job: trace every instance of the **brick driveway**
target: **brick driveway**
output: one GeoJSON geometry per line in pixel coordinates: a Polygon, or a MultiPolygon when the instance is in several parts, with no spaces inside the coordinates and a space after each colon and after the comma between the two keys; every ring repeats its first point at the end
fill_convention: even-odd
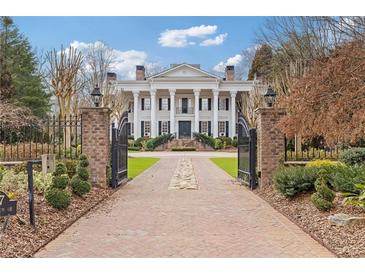
{"type": "Polygon", "coordinates": [[[80,219],[56,239],[35,255],[35,257],[332,257],[333,255],[265,202],[243,187],[234,182],[226,173],[215,166],[208,158],[190,156],[200,190],[168,190],[168,186],[177,164],[179,154],[168,157],[164,157],[155,165],[122,188],[96,210],[80,219]]]}

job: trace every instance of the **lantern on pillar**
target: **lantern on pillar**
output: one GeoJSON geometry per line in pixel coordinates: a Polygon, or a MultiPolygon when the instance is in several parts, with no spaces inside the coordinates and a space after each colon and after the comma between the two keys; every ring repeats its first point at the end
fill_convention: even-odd
{"type": "Polygon", "coordinates": [[[264,95],[264,99],[268,107],[272,107],[274,102],[275,102],[276,93],[270,85],[269,86],[265,94],[264,95]]]}
{"type": "Polygon", "coordinates": [[[94,89],[91,93],[92,99],[94,103],[95,107],[99,107],[101,102],[102,96],[103,96],[101,92],[100,93],[100,89],[97,84],[94,89]]]}

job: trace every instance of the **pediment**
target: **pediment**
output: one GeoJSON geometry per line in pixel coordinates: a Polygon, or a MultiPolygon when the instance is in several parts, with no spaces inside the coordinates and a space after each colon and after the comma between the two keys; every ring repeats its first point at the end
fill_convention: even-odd
{"type": "Polygon", "coordinates": [[[176,66],[149,77],[148,79],[166,79],[170,78],[174,79],[179,78],[186,78],[207,79],[221,79],[217,76],[200,69],[187,64],[182,64],[177,66],[176,66]]]}

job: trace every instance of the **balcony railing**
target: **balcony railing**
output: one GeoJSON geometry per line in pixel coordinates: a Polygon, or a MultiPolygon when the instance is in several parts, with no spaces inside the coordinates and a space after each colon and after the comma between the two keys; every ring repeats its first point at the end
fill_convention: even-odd
{"type": "Polygon", "coordinates": [[[192,107],[177,107],[176,110],[176,114],[193,114],[194,112],[194,108],[192,107]]]}

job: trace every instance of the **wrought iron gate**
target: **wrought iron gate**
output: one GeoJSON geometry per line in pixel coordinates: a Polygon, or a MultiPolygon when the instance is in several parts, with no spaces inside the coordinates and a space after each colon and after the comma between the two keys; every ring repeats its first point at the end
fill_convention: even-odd
{"type": "Polygon", "coordinates": [[[243,115],[239,112],[238,119],[238,177],[242,182],[246,184],[253,190],[257,185],[256,174],[256,128],[249,128],[247,123],[243,115]]]}
{"type": "Polygon", "coordinates": [[[112,161],[111,168],[112,172],[111,185],[114,189],[115,188],[124,183],[128,180],[128,132],[127,128],[128,122],[128,112],[124,112],[120,120],[117,129],[113,123],[112,129],[112,161]]]}

